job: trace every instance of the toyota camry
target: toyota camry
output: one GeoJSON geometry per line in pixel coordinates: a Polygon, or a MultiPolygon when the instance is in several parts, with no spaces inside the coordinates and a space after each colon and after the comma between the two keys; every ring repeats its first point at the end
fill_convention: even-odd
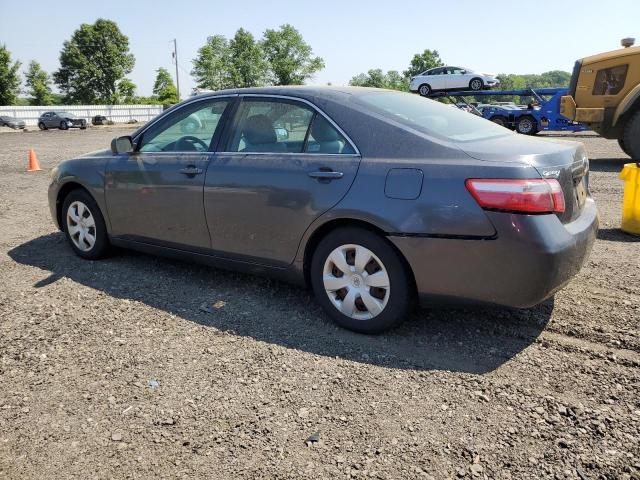
{"type": "Polygon", "coordinates": [[[106,256],[111,245],[193,260],[214,266],[267,275],[309,286],[328,315],[339,325],[358,332],[375,333],[386,330],[405,318],[415,302],[470,302],[524,308],[540,303],[566,284],[582,268],[595,238],[598,222],[595,204],[589,193],[589,164],[581,143],[548,141],[519,135],[489,121],[419,96],[379,89],[322,87],[270,87],[221,91],[195,96],[169,109],[131,135],[113,139],[110,149],[63,161],[51,173],[49,196],[51,215],[77,255],[92,260],[106,256]]]}

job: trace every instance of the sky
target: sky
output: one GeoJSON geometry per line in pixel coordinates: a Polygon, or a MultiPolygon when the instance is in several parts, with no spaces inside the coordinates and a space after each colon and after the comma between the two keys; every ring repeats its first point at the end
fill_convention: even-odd
{"type": "Polygon", "coordinates": [[[175,76],[175,66],[172,62],[173,38],[177,40],[181,97],[185,98],[195,85],[190,75],[192,60],[209,35],[220,34],[230,38],[242,26],[259,38],[265,30],[289,23],[298,29],[317,55],[323,57],[326,67],[307,83],[344,85],[355,75],[373,68],[402,71],[407,68],[413,55],[428,48],[437,50],[444,62],[490,73],[539,73],[551,70],[571,71],[574,61],[585,56],[618,48],[621,37],[635,37],[640,45],[640,0],[576,0],[569,2],[541,0],[526,3],[496,0],[490,2],[427,0],[414,1],[342,0],[213,1],[183,0],[170,2],[145,0],[113,0],[70,2],[0,0],[0,40],[23,65],[22,71],[33,58],[48,72],[56,71],[61,46],[82,23],[92,23],[99,18],[113,19],[130,41],[130,49],[136,59],[135,67],[129,76],[138,87],[138,95],[150,95],[157,68],[165,67],[175,76]]]}

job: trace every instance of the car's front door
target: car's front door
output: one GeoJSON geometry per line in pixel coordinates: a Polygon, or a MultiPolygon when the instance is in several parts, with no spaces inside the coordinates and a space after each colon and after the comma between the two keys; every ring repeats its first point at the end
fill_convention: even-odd
{"type": "Polygon", "coordinates": [[[209,251],[210,241],[203,206],[203,188],[206,169],[223,124],[223,118],[234,97],[202,99],[183,106],[152,125],[135,139],[135,151],[129,154],[117,155],[109,161],[106,169],[105,188],[107,207],[113,235],[126,239],[176,248],[198,251],[209,251]]]}
{"type": "Polygon", "coordinates": [[[209,165],[205,182],[204,199],[207,221],[211,235],[212,249],[219,255],[239,260],[281,266],[289,265],[295,257],[299,243],[305,231],[314,220],[341,200],[349,189],[355,177],[360,157],[354,146],[324,115],[309,104],[297,100],[273,97],[244,96],[235,115],[232,129],[228,134],[222,151],[214,155],[209,165]]]}
{"type": "Polygon", "coordinates": [[[469,76],[463,68],[457,67],[448,67],[447,82],[447,89],[469,89],[469,76]]]}

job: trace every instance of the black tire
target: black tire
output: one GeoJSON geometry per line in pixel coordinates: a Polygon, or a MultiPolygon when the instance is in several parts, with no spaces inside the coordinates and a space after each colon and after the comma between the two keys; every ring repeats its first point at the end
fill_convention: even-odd
{"type": "Polygon", "coordinates": [[[68,128],[68,127],[66,123],[67,122],[61,121],[59,127],[60,130],[67,130],[68,128]]]}
{"type": "Polygon", "coordinates": [[[534,117],[527,115],[525,115],[518,118],[516,122],[516,131],[521,134],[528,135],[534,135],[538,132],[537,123],[534,117]]]}
{"type": "Polygon", "coordinates": [[[375,233],[362,228],[352,227],[342,227],[331,232],[321,240],[313,253],[310,270],[311,284],[316,298],[318,302],[333,321],[341,327],[360,333],[375,334],[383,332],[395,326],[406,317],[414,303],[415,291],[409,271],[400,255],[387,240],[375,233]],[[389,281],[388,300],[382,311],[371,319],[355,319],[340,312],[330,299],[323,282],[325,263],[331,253],[340,246],[352,244],[362,246],[371,251],[382,263],[387,272],[389,281]]]}
{"type": "Polygon", "coordinates": [[[638,161],[640,160],[640,111],[637,111],[627,120],[622,133],[622,140],[620,145],[623,149],[633,160],[638,161]]]}
{"type": "Polygon", "coordinates": [[[85,190],[79,189],[75,189],[68,193],[63,202],[61,217],[61,222],[63,230],[71,247],[77,255],[84,259],[93,260],[97,260],[103,258],[108,255],[110,249],[110,245],[103,216],[96,202],[85,190]],[[95,242],[92,248],[88,250],[82,250],[76,246],[70,235],[67,221],[67,213],[71,204],[77,201],[82,202],[88,209],[93,217],[95,224],[94,232],[95,238],[95,242]]]}
{"type": "Polygon", "coordinates": [[[425,97],[431,94],[432,92],[431,86],[427,84],[423,84],[419,86],[418,91],[419,95],[425,97]]]}
{"type": "Polygon", "coordinates": [[[469,86],[470,90],[475,91],[479,91],[484,89],[484,83],[482,79],[477,77],[474,78],[469,81],[469,86]]]}
{"type": "Polygon", "coordinates": [[[43,131],[48,129],[47,128],[46,126],[43,122],[39,122],[38,124],[38,128],[43,131]]]}
{"type": "Polygon", "coordinates": [[[508,120],[505,116],[498,115],[491,117],[489,120],[497,124],[506,128],[510,128],[508,126],[508,120]]]}

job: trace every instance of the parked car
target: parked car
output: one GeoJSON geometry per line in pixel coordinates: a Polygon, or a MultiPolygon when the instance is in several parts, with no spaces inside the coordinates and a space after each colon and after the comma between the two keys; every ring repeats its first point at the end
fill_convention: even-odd
{"type": "Polygon", "coordinates": [[[354,331],[373,333],[388,329],[406,317],[417,295],[422,301],[477,302],[529,308],[552,295],[580,270],[595,240],[598,222],[596,208],[588,188],[588,161],[581,143],[550,141],[522,136],[485,120],[434,101],[399,92],[353,87],[271,87],[231,90],[194,97],[166,111],[131,135],[114,138],[110,149],[63,161],[53,169],[48,195],[52,217],[78,256],[93,260],[106,256],[111,245],[203,262],[207,264],[268,275],[311,286],[317,300],[335,322],[354,331]],[[183,132],[182,123],[203,113],[221,112],[219,118],[194,134],[183,132]],[[277,133],[295,117],[287,136],[277,133]]]}
{"type": "Polygon", "coordinates": [[[38,126],[41,130],[45,130],[49,128],[57,128],[64,130],[71,128],[75,128],[86,129],[87,124],[86,120],[78,117],[71,113],[64,111],[50,111],[41,115],[38,121],[38,126]]]}
{"type": "Polygon", "coordinates": [[[477,72],[467,68],[447,66],[430,69],[410,78],[410,88],[411,92],[418,93],[422,96],[427,96],[434,91],[461,90],[470,90],[477,91],[492,88],[498,86],[500,82],[493,75],[484,73],[477,72]]]}
{"type": "Polygon", "coordinates": [[[0,127],[8,127],[14,129],[25,129],[26,125],[25,121],[15,117],[7,116],[0,116],[0,127]]]}
{"type": "Polygon", "coordinates": [[[96,126],[103,125],[108,125],[109,121],[107,117],[103,115],[95,115],[91,120],[92,125],[96,126]]]}

